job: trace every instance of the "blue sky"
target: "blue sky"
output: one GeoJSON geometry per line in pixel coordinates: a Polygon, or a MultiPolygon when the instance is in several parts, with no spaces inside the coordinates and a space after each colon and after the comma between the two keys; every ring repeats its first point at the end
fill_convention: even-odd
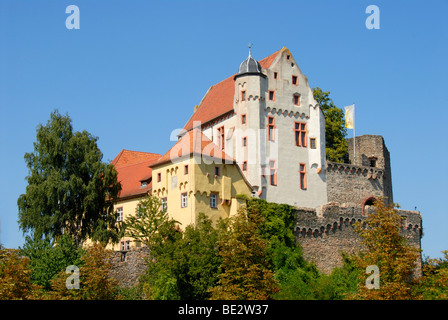
{"type": "Polygon", "coordinates": [[[111,161],[123,148],[164,154],[173,143],[170,139],[171,131],[183,126],[209,87],[237,72],[239,64],[248,56],[247,43],[253,42],[252,55],[259,60],[286,46],[290,50],[312,87],[318,86],[329,92],[339,108],[356,102],[356,135],[375,134],[384,136],[391,158],[394,199],[404,209],[419,209],[423,217],[424,236],[422,240],[423,254],[432,257],[441,256],[441,250],[448,250],[448,206],[442,202],[448,194],[448,174],[444,164],[448,156],[446,121],[448,115],[446,97],[448,66],[448,0],[420,1],[235,1],[86,1],[76,0],[34,1],[0,0],[0,107],[2,123],[0,127],[1,173],[0,196],[0,243],[7,247],[17,247],[23,245],[23,237],[17,223],[17,197],[25,192],[27,171],[23,156],[32,151],[38,123],[46,123],[54,109],[70,114],[75,130],[86,130],[98,137],[105,161],[111,161]],[[67,5],[78,5],[80,12],[80,30],[68,30],[65,25],[67,5]],[[380,30],[366,29],[366,6],[376,4],[380,10],[380,30]]]}

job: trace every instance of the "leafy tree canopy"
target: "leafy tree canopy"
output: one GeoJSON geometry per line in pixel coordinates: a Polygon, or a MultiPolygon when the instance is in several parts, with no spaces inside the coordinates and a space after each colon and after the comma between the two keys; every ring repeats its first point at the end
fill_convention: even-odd
{"type": "Polygon", "coordinates": [[[113,211],[113,204],[122,188],[117,181],[117,173],[113,166],[102,162],[102,154],[97,145],[98,138],[85,131],[81,132],[73,132],[71,120],[68,115],[62,116],[56,111],[52,112],[49,120],[46,125],[39,125],[37,129],[37,140],[34,144],[34,152],[25,154],[25,161],[30,173],[26,178],[27,182],[26,193],[18,197],[19,225],[24,233],[31,232],[33,237],[37,239],[47,236],[54,238],[61,236],[64,232],[71,236],[79,246],[87,238],[104,242],[118,241],[117,229],[115,225],[115,215],[113,211]]]}
{"type": "Polygon", "coordinates": [[[327,160],[337,162],[343,162],[348,155],[347,141],[346,140],[347,131],[345,127],[344,114],[343,110],[336,106],[330,96],[330,92],[328,91],[324,92],[320,87],[316,87],[312,89],[315,100],[319,103],[325,116],[325,127],[326,149],[326,154],[327,160]]]}

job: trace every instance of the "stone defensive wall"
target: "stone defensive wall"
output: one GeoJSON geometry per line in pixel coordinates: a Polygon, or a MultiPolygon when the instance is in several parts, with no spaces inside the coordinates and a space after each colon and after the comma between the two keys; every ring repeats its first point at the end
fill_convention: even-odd
{"type": "MultiPolygon", "coordinates": [[[[341,253],[353,254],[361,249],[361,239],[355,231],[354,223],[364,221],[367,215],[372,212],[373,208],[363,208],[360,206],[340,205],[337,203],[330,203],[319,207],[317,210],[306,208],[298,208],[296,224],[294,230],[296,240],[302,247],[304,251],[304,257],[315,264],[319,270],[329,274],[336,267],[341,267],[343,262],[341,253]]],[[[404,218],[401,231],[411,245],[421,248],[422,224],[422,219],[419,211],[398,210],[399,214],[404,218]]],[[[416,269],[416,276],[421,275],[421,256],[416,269]]]]}
{"type": "Polygon", "coordinates": [[[391,203],[393,201],[392,194],[391,180],[388,176],[387,171],[383,168],[365,166],[331,162],[327,162],[327,193],[329,202],[350,203],[362,203],[371,198],[377,198],[382,197],[387,198],[387,202],[391,203]]]}

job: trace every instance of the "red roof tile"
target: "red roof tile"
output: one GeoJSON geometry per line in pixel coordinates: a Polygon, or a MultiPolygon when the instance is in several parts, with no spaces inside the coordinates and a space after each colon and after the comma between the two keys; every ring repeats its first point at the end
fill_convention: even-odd
{"type": "Polygon", "coordinates": [[[150,165],[151,168],[167,162],[175,162],[185,157],[192,155],[199,155],[208,159],[216,159],[223,160],[227,163],[233,163],[235,160],[224,152],[198,129],[193,129],[183,136],[171,149],[155,162],[150,165]]]}
{"type": "MultiPolygon", "coordinates": [[[[184,130],[190,131],[193,127],[193,122],[198,121],[202,124],[233,110],[234,86],[234,75],[231,76],[215,85],[211,86],[198,107],[184,127],[184,130]]],[[[285,49],[284,48],[259,61],[261,67],[265,69],[269,68],[272,63],[277,56],[279,52],[285,49]]]]}
{"type": "Polygon", "coordinates": [[[122,189],[119,196],[120,199],[134,196],[138,196],[146,194],[151,190],[152,186],[151,175],[152,177],[152,169],[148,166],[161,157],[161,155],[159,154],[126,150],[122,150],[111,163],[114,165],[118,173],[117,181],[121,183],[122,189]],[[147,180],[147,185],[142,188],[142,182],[147,180]]]}
{"type": "Polygon", "coordinates": [[[144,161],[152,160],[156,160],[162,156],[160,154],[150,153],[146,152],[134,151],[124,149],[112,160],[111,164],[112,164],[116,167],[132,164],[144,161]]]}

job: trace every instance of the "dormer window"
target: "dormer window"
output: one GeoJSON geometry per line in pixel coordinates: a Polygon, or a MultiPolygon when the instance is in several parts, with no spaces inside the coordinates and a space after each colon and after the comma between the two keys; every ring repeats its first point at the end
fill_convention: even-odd
{"type": "Polygon", "coordinates": [[[143,188],[147,187],[148,183],[147,181],[142,181],[141,184],[141,188],[143,188]]]}

